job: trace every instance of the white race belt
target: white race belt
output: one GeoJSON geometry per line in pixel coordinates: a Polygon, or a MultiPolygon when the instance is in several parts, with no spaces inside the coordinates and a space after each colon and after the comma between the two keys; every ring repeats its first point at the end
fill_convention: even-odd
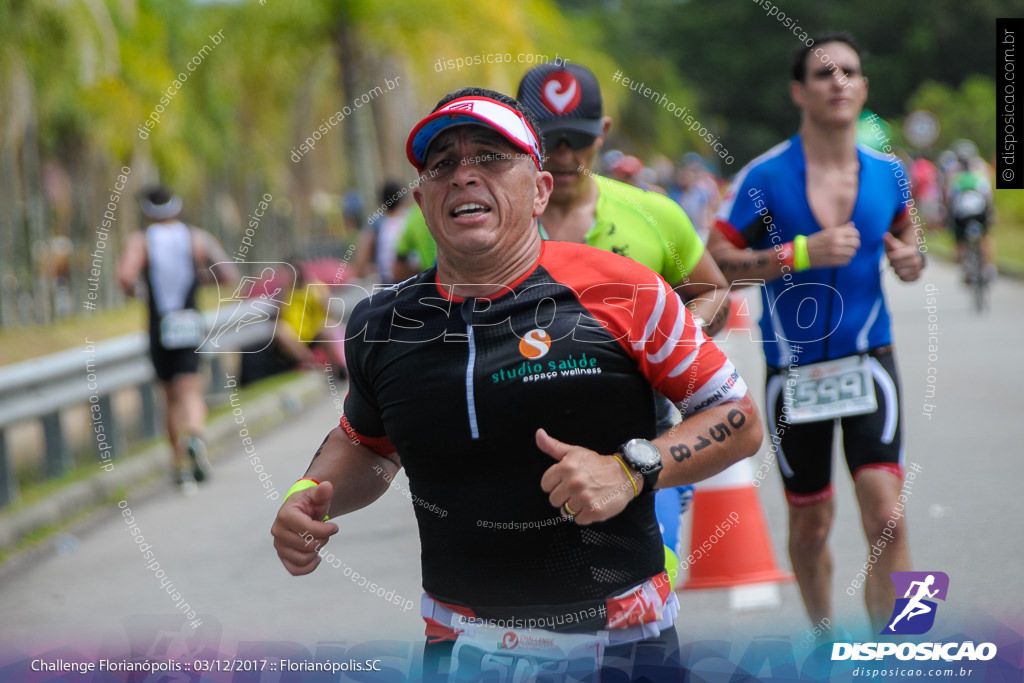
{"type": "Polygon", "coordinates": [[[658,621],[626,627],[579,633],[559,633],[539,628],[511,628],[464,616],[437,602],[424,593],[421,603],[421,615],[459,632],[451,656],[451,672],[448,681],[473,681],[498,675],[495,680],[518,683],[554,675],[560,680],[568,676],[584,678],[589,674],[599,671],[606,647],[659,637],[661,631],[671,628],[679,611],[678,599],[673,591],[664,604],[658,621]]]}
{"type": "Polygon", "coordinates": [[[789,422],[795,424],[827,420],[837,418],[872,413],[878,409],[871,369],[868,363],[868,357],[858,355],[789,368],[784,399],[790,410],[789,422]]]}
{"type": "Polygon", "coordinates": [[[172,350],[179,349],[196,349],[206,336],[206,327],[205,320],[201,313],[194,309],[181,309],[165,313],[160,320],[160,331],[161,345],[166,349],[172,350]]]}
{"type": "Polygon", "coordinates": [[[487,679],[517,683],[536,680],[540,678],[562,680],[569,676],[581,679],[599,671],[604,651],[607,646],[607,632],[576,634],[556,633],[540,629],[526,629],[504,628],[476,624],[470,626],[458,636],[451,655],[451,681],[475,681],[487,679]]]}

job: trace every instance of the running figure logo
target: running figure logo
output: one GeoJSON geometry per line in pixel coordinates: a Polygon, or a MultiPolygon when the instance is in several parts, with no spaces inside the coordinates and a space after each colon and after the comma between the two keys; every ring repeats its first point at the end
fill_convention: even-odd
{"type": "MultiPolygon", "coordinates": [[[[244,335],[250,326],[263,323],[270,324],[273,328],[269,333],[254,336],[264,346],[257,348],[251,345],[239,353],[255,353],[266,349],[272,342],[280,311],[291,302],[293,294],[291,286],[286,289],[279,282],[295,283],[297,276],[295,267],[285,262],[253,262],[251,266],[263,266],[259,277],[244,276],[228,297],[220,296],[215,320],[206,338],[196,353],[223,353],[222,342],[225,335],[244,335]]],[[[218,294],[222,293],[218,282],[218,294]]]]}
{"type": "Polygon", "coordinates": [[[904,595],[897,598],[890,623],[882,630],[881,634],[921,635],[927,632],[933,626],[937,605],[931,598],[945,601],[949,584],[949,576],[942,572],[894,572],[890,576],[895,588],[897,596],[904,595]]]}

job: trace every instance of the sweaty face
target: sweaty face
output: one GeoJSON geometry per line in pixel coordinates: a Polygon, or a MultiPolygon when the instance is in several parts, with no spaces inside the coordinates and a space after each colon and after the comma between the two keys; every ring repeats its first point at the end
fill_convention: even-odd
{"type": "Polygon", "coordinates": [[[451,128],[440,134],[429,147],[425,159],[423,179],[414,194],[439,249],[451,257],[482,255],[500,256],[501,250],[515,244],[534,228],[533,218],[542,214],[550,191],[550,175],[537,171],[532,159],[491,128],[477,125],[465,125],[451,128]]]}
{"type": "Polygon", "coordinates": [[[867,80],[863,75],[859,58],[853,48],[842,42],[823,43],[809,51],[805,58],[806,73],[804,83],[793,83],[792,94],[795,102],[814,123],[827,126],[845,126],[854,123],[860,115],[867,97],[867,80]]]}

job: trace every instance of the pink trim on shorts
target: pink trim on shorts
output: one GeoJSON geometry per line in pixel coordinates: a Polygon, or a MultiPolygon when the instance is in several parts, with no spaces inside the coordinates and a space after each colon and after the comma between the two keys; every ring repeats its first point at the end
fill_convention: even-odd
{"type": "Polygon", "coordinates": [[[833,485],[830,483],[827,487],[817,492],[808,494],[799,494],[791,492],[787,490],[785,492],[786,499],[790,506],[797,507],[805,507],[823,502],[832,498],[834,492],[833,485]]]}
{"type": "Polygon", "coordinates": [[[853,477],[855,480],[860,472],[866,469],[880,469],[888,472],[892,474],[902,481],[904,477],[904,468],[900,465],[896,463],[869,463],[857,468],[853,473],[853,477]]]}

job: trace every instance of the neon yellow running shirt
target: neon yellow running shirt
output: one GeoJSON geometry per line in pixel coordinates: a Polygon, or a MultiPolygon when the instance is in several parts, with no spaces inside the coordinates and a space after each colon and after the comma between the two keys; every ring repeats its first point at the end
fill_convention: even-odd
{"type": "Polygon", "coordinates": [[[671,285],[677,284],[691,272],[703,253],[704,245],[682,208],[668,197],[600,176],[593,176],[600,187],[595,212],[595,223],[584,239],[586,244],[625,256],[646,266],[658,273],[671,285]]]}

